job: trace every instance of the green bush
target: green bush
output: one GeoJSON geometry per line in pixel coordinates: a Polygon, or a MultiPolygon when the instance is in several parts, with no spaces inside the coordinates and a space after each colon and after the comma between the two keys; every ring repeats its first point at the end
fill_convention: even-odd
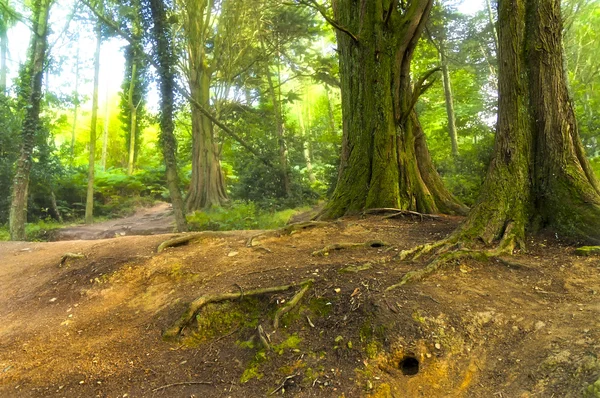
{"type": "Polygon", "coordinates": [[[272,229],[284,226],[292,216],[300,212],[309,210],[309,208],[288,209],[274,212],[260,209],[255,203],[236,201],[225,207],[214,208],[203,211],[197,211],[187,216],[188,223],[191,230],[201,231],[208,230],[216,231],[235,230],[266,229],[272,229]]]}

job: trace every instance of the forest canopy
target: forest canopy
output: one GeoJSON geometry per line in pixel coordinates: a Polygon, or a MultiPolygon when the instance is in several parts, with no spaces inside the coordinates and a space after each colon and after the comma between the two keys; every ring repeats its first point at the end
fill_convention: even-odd
{"type": "Polygon", "coordinates": [[[360,15],[354,0],[189,0],[129,0],[121,3],[109,0],[0,0],[0,187],[5,195],[0,198],[0,235],[16,240],[44,238],[38,232],[67,223],[125,216],[156,201],[171,201],[178,230],[258,228],[257,219],[270,226],[286,222],[291,209],[321,205],[317,218],[330,219],[378,208],[394,208],[426,214],[470,215],[453,240],[507,241],[511,250],[524,240],[524,234],[546,228],[575,241],[600,242],[600,198],[599,85],[600,45],[595,27],[600,21],[599,0],[521,1],[513,14],[504,2],[474,2],[377,0],[364,2],[360,15]],[[511,46],[520,50],[511,56],[511,46]],[[549,31],[535,29],[543,24],[549,31]]]}

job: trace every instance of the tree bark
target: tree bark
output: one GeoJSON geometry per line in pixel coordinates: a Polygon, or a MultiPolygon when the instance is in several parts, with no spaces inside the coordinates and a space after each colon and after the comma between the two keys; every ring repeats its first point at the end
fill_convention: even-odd
{"type": "Polygon", "coordinates": [[[160,95],[160,125],[161,131],[160,138],[166,170],[166,178],[176,222],[176,227],[179,232],[187,230],[187,224],[184,212],[184,205],[179,186],[179,178],[177,169],[176,152],[177,145],[174,133],[174,125],[173,121],[175,80],[174,66],[175,62],[172,46],[172,39],[167,22],[165,6],[162,0],[148,0],[153,23],[152,32],[157,54],[160,95]]]}
{"type": "Polygon", "coordinates": [[[586,158],[578,133],[571,101],[569,97],[563,61],[562,40],[562,25],[559,0],[499,0],[499,112],[495,151],[479,201],[468,218],[454,236],[460,239],[481,239],[487,244],[500,237],[524,247],[525,231],[546,228],[552,230],[560,237],[598,244],[600,240],[600,187],[586,158]]]}
{"type": "Polygon", "coordinates": [[[96,24],[96,47],[94,55],[94,78],[93,85],[92,108],[89,149],[88,172],[87,194],[86,198],[85,219],[85,223],[89,224],[93,223],[94,191],[95,164],[96,150],[96,139],[98,108],[99,79],[100,63],[100,55],[102,40],[102,26],[100,20],[96,24]]]}
{"type": "MultiPolygon", "coordinates": [[[[320,217],[333,218],[348,214],[354,214],[370,208],[393,208],[429,213],[439,213],[437,196],[440,190],[444,191],[444,196],[451,199],[461,214],[467,210],[442,186],[432,190],[425,181],[434,179],[422,176],[418,158],[426,152],[416,144],[421,138],[422,133],[417,125],[413,110],[420,88],[413,90],[410,75],[410,64],[416,44],[420,37],[432,5],[430,0],[415,0],[402,12],[395,1],[383,0],[363,1],[360,7],[356,6],[354,0],[339,0],[334,3],[335,24],[344,28],[337,31],[342,91],[343,134],[340,172],[335,192],[320,217]]],[[[434,168],[422,165],[423,170],[437,174],[434,168]]],[[[423,140],[419,145],[425,145],[423,140]]]]}
{"type": "Polygon", "coordinates": [[[32,160],[32,154],[39,124],[43,77],[43,69],[46,56],[49,11],[52,4],[52,0],[36,0],[33,5],[34,10],[33,21],[33,31],[31,37],[27,70],[27,105],[22,130],[22,141],[13,184],[12,197],[9,218],[9,227],[11,240],[25,240],[25,225],[27,218],[27,207],[28,189],[32,160]]]}

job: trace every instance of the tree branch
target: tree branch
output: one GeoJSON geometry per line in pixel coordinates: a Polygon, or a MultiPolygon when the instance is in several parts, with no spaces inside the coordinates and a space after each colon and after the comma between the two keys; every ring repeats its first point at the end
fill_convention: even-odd
{"type": "Polygon", "coordinates": [[[324,19],[332,26],[336,29],[346,34],[351,38],[358,44],[359,40],[357,36],[351,32],[346,28],[342,26],[335,20],[327,15],[326,10],[314,0],[297,0],[299,4],[307,6],[314,9],[319,12],[324,19]]]}

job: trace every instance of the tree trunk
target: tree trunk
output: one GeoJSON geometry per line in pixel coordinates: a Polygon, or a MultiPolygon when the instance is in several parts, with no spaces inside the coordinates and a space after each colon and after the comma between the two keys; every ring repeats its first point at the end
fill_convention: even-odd
{"type": "MultiPolygon", "coordinates": [[[[191,103],[192,112],[191,116],[192,126],[192,172],[189,191],[186,200],[186,209],[191,212],[196,210],[222,206],[228,201],[224,176],[221,168],[218,144],[215,135],[213,122],[205,115],[198,111],[197,107],[191,103]]],[[[185,2],[185,21],[184,26],[188,43],[187,50],[188,64],[187,75],[192,100],[206,109],[210,109],[210,90],[214,71],[214,67],[209,66],[205,51],[205,47],[210,29],[210,21],[213,11],[213,2],[205,0],[192,0],[185,2]]]]}
{"type": "MultiPolygon", "coordinates": [[[[276,91],[272,76],[268,66],[265,69],[268,83],[268,87],[274,112],[276,127],[278,145],[280,173],[282,181],[285,196],[288,197],[291,195],[291,187],[287,157],[287,151],[284,134],[284,123],[280,97],[276,91]]],[[[278,81],[280,75],[278,70],[278,81]]]]}
{"type": "Polygon", "coordinates": [[[70,166],[73,166],[74,158],[74,148],[76,136],[77,119],[78,115],[79,103],[79,81],[80,77],[79,68],[79,57],[80,51],[79,46],[77,46],[76,59],[75,84],[74,101],[73,122],[71,134],[70,153],[70,158],[69,160],[70,166]]]}
{"type": "Polygon", "coordinates": [[[109,110],[109,91],[107,86],[105,101],[105,119],[103,129],[103,135],[101,161],[101,166],[103,171],[106,171],[107,152],[108,136],[110,119],[109,110]]]}
{"type": "Polygon", "coordinates": [[[137,117],[137,106],[134,102],[133,96],[136,84],[137,74],[137,66],[136,51],[134,47],[133,52],[131,71],[130,84],[128,94],[128,105],[130,113],[130,126],[129,137],[128,160],[127,175],[132,175],[134,170],[135,150],[136,137],[137,117]]]}
{"type": "Polygon", "coordinates": [[[308,119],[305,123],[304,119],[302,106],[300,106],[298,110],[298,114],[300,127],[303,141],[303,153],[305,161],[308,178],[311,184],[313,184],[316,182],[316,178],[313,169],[311,157],[310,144],[310,106],[308,109],[308,119]]]}
{"type": "Polygon", "coordinates": [[[98,104],[99,81],[100,59],[100,55],[102,40],[102,26],[99,20],[96,26],[96,47],[94,55],[94,75],[92,105],[91,125],[90,130],[89,152],[88,171],[88,178],[86,202],[85,215],[85,223],[89,224],[93,223],[94,189],[95,166],[96,144],[96,132],[97,126],[98,104]]]}
{"type": "MultiPolygon", "coordinates": [[[[423,29],[433,3],[428,0],[413,1],[403,13],[395,6],[395,2],[386,0],[363,1],[361,7],[357,7],[352,0],[340,0],[335,3],[334,11],[337,23],[348,31],[357,33],[352,36],[342,31],[337,31],[342,94],[343,136],[340,172],[335,192],[320,217],[333,218],[348,214],[354,214],[369,208],[390,207],[429,213],[439,212],[437,195],[441,189],[462,213],[467,209],[442,187],[430,189],[422,175],[417,152],[421,155],[426,151],[417,145],[421,132],[416,127],[413,112],[415,97],[419,91],[413,92],[410,77],[410,64],[414,49],[423,29]]],[[[422,164],[423,169],[438,175],[433,168],[422,164]]],[[[423,140],[419,145],[425,145],[423,140]]]]}
{"type": "MultiPolygon", "coordinates": [[[[208,118],[196,110],[192,104],[192,137],[193,141],[192,156],[192,173],[189,192],[186,201],[186,207],[189,212],[196,210],[222,206],[228,201],[224,178],[219,161],[218,148],[214,135],[213,124],[208,118]]],[[[192,98],[208,110],[210,103],[210,93],[211,71],[201,68],[190,72],[189,80],[192,98]]]]}
{"type": "Polygon", "coordinates": [[[442,39],[439,43],[439,49],[442,72],[446,109],[448,120],[448,131],[451,142],[452,155],[457,158],[459,154],[457,138],[457,132],[454,105],[454,101],[451,84],[448,62],[444,40],[442,39]]]}
{"type": "Polygon", "coordinates": [[[563,64],[562,39],[562,25],[559,0],[521,0],[515,1],[499,0],[499,114],[494,155],[477,205],[455,236],[470,239],[480,238],[487,243],[502,237],[523,247],[526,229],[550,228],[561,237],[598,244],[600,240],[600,190],[598,182],[585,156],[578,133],[571,101],[569,97],[563,64]]]}
{"type": "Polygon", "coordinates": [[[8,38],[7,33],[8,27],[6,23],[0,29],[0,94],[5,94],[7,85],[7,64],[8,42],[8,38]]]}
{"type": "Polygon", "coordinates": [[[175,217],[177,230],[181,232],[188,230],[184,212],[184,205],[179,186],[179,178],[177,169],[176,152],[177,145],[173,125],[175,77],[174,68],[175,61],[173,53],[171,36],[167,22],[165,6],[162,0],[149,0],[149,4],[153,23],[152,34],[157,49],[159,84],[161,97],[160,102],[160,125],[161,131],[160,138],[166,170],[166,178],[175,217]]]}
{"type": "Polygon", "coordinates": [[[46,58],[47,37],[48,31],[47,27],[51,0],[39,0],[34,3],[33,28],[29,52],[27,83],[27,96],[28,102],[25,113],[22,130],[22,139],[20,153],[17,163],[13,185],[12,196],[9,218],[10,240],[25,240],[25,223],[27,219],[27,204],[29,180],[32,162],[32,154],[39,123],[43,76],[43,69],[46,58]]]}

